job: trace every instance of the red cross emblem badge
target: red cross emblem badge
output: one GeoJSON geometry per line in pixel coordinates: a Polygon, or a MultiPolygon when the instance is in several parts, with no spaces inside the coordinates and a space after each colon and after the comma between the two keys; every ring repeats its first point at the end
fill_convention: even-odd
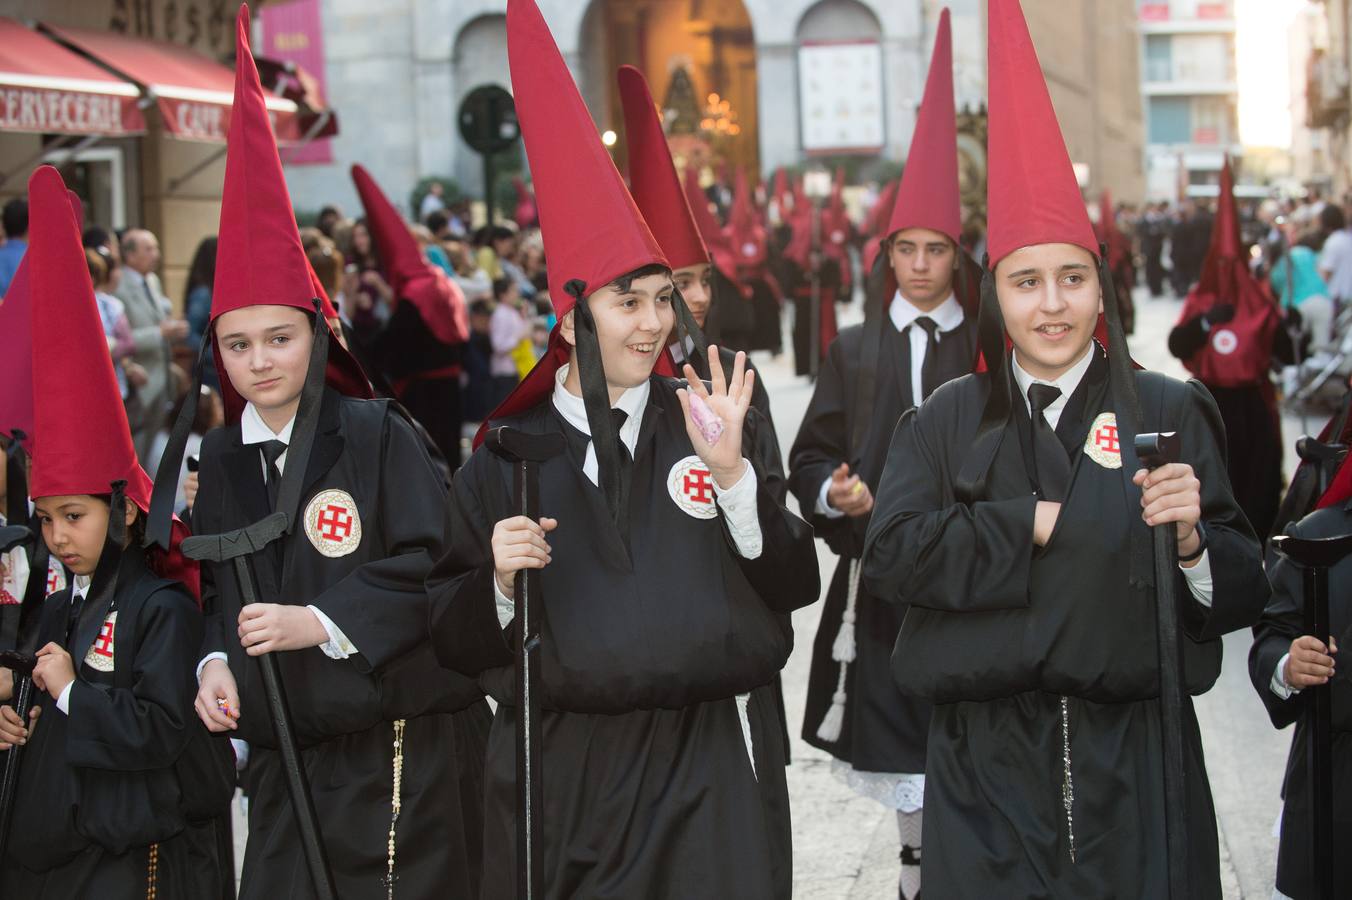
{"type": "Polygon", "coordinates": [[[691,455],[680,460],[672,467],[668,479],[669,492],[676,505],[685,513],[695,518],[708,519],[716,517],[717,513],[713,480],[709,469],[697,455],[691,455]]]}
{"type": "Polygon", "coordinates": [[[1102,467],[1110,469],[1120,469],[1122,465],[1120,439],[1115,413],[1102,413],[1094,421],[1089,430],[1084,448],[1085,454],[1102,467]]]}
{"type": "Polygon", "coordinates": [[[116,610],[112,610],[108,615],[102,625],[99,634],[87,652],[84,660],[85,664],[100,672],[112,672],[114,668],[115,638],[116,623],[118,614],[116,610]]]}
{"type": "Polygon", "coordinates": [[[360,545],[362,528],[357,506],[351,495],[341,490],[331,489],[318,492],[306,506],[304,517],[306,534],[312,545],[321,555],[334,558],[350,554],[360,545]]]}
{"type": "Polygon", "coordinates": [[[65,589],[67,582],[64,569],[59,561],[53,556],[49,558],[46,590],[48,596],[65,589]]]}

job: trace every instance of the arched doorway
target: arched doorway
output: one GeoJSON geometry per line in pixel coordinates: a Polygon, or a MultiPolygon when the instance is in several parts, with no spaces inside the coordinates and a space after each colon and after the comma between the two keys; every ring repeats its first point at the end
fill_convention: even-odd
{"type": "MultiPolygon", "coordinates": [[[[614,75],[620,65],[631,64],[645,73],[655,100],[663,110],[674,154],[682,164],[688,159],[719,169],[724,163],[744,167],[754,177],[759,171],[758,100],[756,78],[756,54],[751,21],[742,0],[592,0],[582,21],[579,44],[581,90],[603,129],[622,131],[622,112],[614,75]]],[[[617,145],[617,162],[625,163],[623,141],[617,145]]]]}

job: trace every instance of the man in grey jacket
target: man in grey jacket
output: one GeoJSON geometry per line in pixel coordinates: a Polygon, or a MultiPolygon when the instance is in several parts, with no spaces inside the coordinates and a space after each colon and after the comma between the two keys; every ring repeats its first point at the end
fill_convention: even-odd
{"type": "Polygon", "coordinates": [[[185,339],[188,333],[188,322],[172,315],[171,303],[165,295],[155,271],[162,259],[156,236],[145,229],[130,229],[121,240],[122,272],[116,295],[124,303],[135,346],[134,361],[145,369],[148,379],[127,399],[127,413],[138,458],[151,463],[151,451],[155,436],[163,425],[170,399],[170,365],[172,361],[171,343],[185,339]]]}

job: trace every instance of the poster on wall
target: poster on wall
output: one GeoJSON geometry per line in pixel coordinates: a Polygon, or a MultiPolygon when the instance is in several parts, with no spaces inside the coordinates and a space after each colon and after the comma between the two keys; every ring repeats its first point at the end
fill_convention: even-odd
{"type": "Polygon", "coordinates": [[[881,48],[877,42],[803,42],[798,52],[800,119],[804,152],[810,155],[825,155],[837,153],[877,153],[885,143],[884,107],[881,48]]]}

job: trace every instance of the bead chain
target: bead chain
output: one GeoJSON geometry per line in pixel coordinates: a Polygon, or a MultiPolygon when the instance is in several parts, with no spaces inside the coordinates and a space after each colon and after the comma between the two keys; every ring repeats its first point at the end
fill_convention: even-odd
{"type": "Polygon", "coordinates": [[[1064,773],[1062,791],[1062,800],[1066,813],[1070,860],[1073,864],[1076,860],[1075,840],[1073,818],[1074,787],[1072,778],[1068,697],[1063,695],[1060,699],[1063,743],[1063,761],[1064,773]]]}
{"type": "Polygon", "coordinates": [[[394,873],[395,866],[396,828],[401,810],[401,804],[404,732],[407,720],[401,719],[393,723],[394,737],[393,750],[393,782],[391,808],[391,819],[387,847],[387,874],[383,880],[387,888],[387,899],[394,900],[394,885],[397,879],[394,873]]]}
{"type": "Polygon", "coordinates": [[[148,852],[147,877],[147,889],[146,896],[147,900],[156,900],[157,896],[158,850],[158,843],[149,845],[148,852]]]}

